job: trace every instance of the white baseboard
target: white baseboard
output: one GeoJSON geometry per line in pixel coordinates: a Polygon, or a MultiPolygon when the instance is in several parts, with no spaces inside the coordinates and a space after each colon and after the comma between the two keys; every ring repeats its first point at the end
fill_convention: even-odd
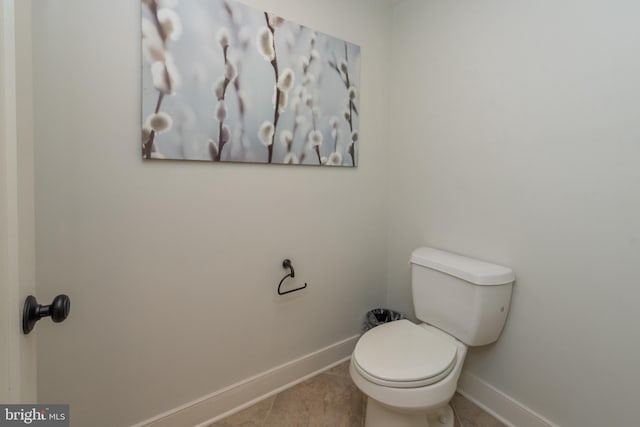
{"type": "Polygon", "coordinates": [[[137,424],[131,427],[165,427],[186,426],[203,427],[250,406],[260,401],[309,378],[346,360],[351,356],[359,335],[356,335],[299,358],[234,384],[163,413],[137,424]]]}
{"type": "Polygon", "coordinates": [[[462,373],[458,383],[458,392],[465,397],[504,423],[511,427],[559,427],[545,418],[544,417],[474,375],[462,373]]]}

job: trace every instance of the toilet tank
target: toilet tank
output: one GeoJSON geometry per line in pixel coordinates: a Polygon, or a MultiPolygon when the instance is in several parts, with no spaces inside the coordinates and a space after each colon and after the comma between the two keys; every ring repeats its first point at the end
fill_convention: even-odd
{"type": "Polygon", "coordinates": [[[423,247],[415,250],[411,256],[412,290],[415,312],[418,319],[445,331],[469,346],[479,346],[489,344],[497,340],[503,328],[509,309],[512,287],[515,278],[513,272],[510,268],[489,263],[432,248],[423,247]]]}

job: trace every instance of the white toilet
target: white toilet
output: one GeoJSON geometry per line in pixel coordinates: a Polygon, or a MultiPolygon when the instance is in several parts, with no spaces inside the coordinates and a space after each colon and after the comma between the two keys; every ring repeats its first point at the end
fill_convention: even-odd
{"type": "Polygon", "coordinates": [[[350,374],[355,384],[367,397],[365,427],[450,427],[454,425],[453,413],[449,403],[455,392],[468,346],[480,346],[496,342],[501,332],[508,313],[514,276],[512,269],[427,247],[416,249],[411,255],[412,293],[416,317],[424,323],[415,324],[407,320],[391,322],[369,330],[358,341],[351,359],[350,374]]]}

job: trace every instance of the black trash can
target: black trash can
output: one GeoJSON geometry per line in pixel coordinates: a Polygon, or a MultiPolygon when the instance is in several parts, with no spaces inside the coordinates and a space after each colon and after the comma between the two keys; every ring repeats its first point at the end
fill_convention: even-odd
{"type": "Polygon", "coordinates": [[[371,310],[366,313],[363,331],[364,332],[377,326],[390,322],[403,319],[407,317],[403,314],[389,309],[381,308],[377,308],[372,310],[371,310]]]}

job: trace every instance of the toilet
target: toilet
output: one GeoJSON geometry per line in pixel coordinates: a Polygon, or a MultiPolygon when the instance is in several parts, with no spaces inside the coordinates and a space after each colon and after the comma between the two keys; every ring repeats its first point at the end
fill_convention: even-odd
{"type": "Polygon", "coordinates": [[[383,324],[364,333],[357,342],[350,363],[350,374],[355,384],[367,397],[365,427],[454,427],[454,415],[449,403],[455,392],[468,347],[491,344],[497,340],[504,326],[510,303],[514,274],[510,268],[489,263],[432,248],[425,247],[414,250],[410,257],[412,294],[416,318],[422,323],[417,324],[405,319],[383,324]]]}

